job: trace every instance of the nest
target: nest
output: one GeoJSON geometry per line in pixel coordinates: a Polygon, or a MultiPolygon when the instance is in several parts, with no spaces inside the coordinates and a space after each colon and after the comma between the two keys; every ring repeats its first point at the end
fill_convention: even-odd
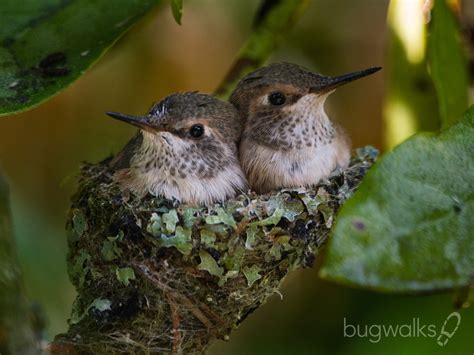
{"type": "Polygon", "coordinates": [[[150,196],[144,198],[123,194],[113,182],[106,161],[95,165],[86,165],[82,168],[78,191],[74,197],[68,223],[69,239],[68,267],[70,277],[78,293],[69,322],[70,327],[67,333],[56,337],[55,346],[70,346],[80,353],[108,353],[121,352],[144,353],[200,353],[215,339],[228,339],[229,335],[245,318],[278,291],[286,275],[297,268],[311,267],[321,247],[326,241],[338,208],[354,191],[378,154],[374,148],[368,147],[358,150],[347,169],[332,176],[311,189],[287,190],[265,195],[245,194],[221,204],[207,207],[193,207],[150,196]]]}

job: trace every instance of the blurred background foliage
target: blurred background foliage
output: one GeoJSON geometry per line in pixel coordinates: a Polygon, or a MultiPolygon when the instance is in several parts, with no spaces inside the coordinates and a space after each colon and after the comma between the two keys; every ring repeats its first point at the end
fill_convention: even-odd
{"type": "MultiPolygon", "coordinates": [[[[9,179],[18,252],[29,296],[41,305],[47,317],[47,335],[49,339],[66,328],[74,292],[66,273],[66,241],[64,226],[70,197],[75,190],[75,176],[82,161],[96,162],[117,151],[134,133],[133,129],[108,118],[102,113],[109,110],[142,115],[153,102],[175,91],[196,90],[212,92],[224,76],[251,30],[251,22],[259,2],[248,0],[237,1],[189,0],[184,3],[182,26],[176,24],[166,3],[150,12],[85,75],[64,92],[37,108],[19,115],[0,118],[0,166],[9,179]]],[[[285,283],[283,301],[277,295],[265,306],[250,316],[228,343],[218,342],[210,349],[212,354],[363,353],[468,353],[473,352],[474,308],[463,309],[461,326],[446,348],[439,347],[434,338],[412,337],[383,338],[375,344],[366,337],[344,337],[344,323],[364,325],[381,324],[411,324],[414,317],[424,324],[435,324],[439,329],[452,308],[452,294],[419,297],[386,295],[341,287],[318,279],[316,269],[295,272],[285,283]]],[[[388,0],[313,0],[305,15],[285,38],[270,60],[294,62],[328,75],[334,75],[381,64],[385,69],[382,73],[340,89],[328,100],[327,111],[347,129],[355,147],[370,144],[383,150],[394,145],[421,128],[431,129],[437,113],[433,113],[433,121],[419,127],[403,121],[397,122],[390,110],[405,110],[405,105],[391,106],[393,95],[409,93],[402,74],[417,70],[410,65],[409,54],[394,54],[402,44],[392,30],[387,29],[388,0]],[[393,64],[394,55],[405,55],[407,67],[397,74],[393,64]]],[[[436,95],[425,79],[426,73],[421,73],[416,82],[422,89],[414,107],[435,112],[436,95]]],[[[466,24],[474,24],[474,3],[468,0],[463,3],[461,14],[466,24]]],[[[402,15],[408,27],[418,20],[402,15]]],[[[388,21],[395,19],[392,7],[388,21]]]]}

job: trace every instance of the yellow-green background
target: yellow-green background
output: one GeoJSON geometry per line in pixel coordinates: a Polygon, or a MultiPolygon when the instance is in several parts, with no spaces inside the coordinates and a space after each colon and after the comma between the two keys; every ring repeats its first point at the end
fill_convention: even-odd
{"type": "MultiPolygon", "coordinates": [[[[250,0],[184,0],[183,26],[175,24],[167,5],[151,12],[121,40],[84,76],[61,94],[32,111],[0,119],[0,166],[10,182],[17,247],[29,296],[41,305],[48,319],[47,337],[65,330],[74,293],[66,272],[66,240],[64,228],[69,199],[75,188],[75,176],[82,161],[98,161],[119,149],[134,132],[132,128],[106,117],[103,112],[110,110],[142,115],[153,102],[172,92],[191,90],[212,92],[231,65],[239,48],[250,31],[252,18],[259,2],[250,0]]],[[[315,269],[296,272],[287,279],[283,291],[283,301],[276,295],[265,306],[253,313],[233,335],[228,343],[218,342],[211,349],[212,354],[288,354],[355,353],[474,354],[474,308],[461,310],[462,320],[459,330],[445,348],[438,346],[434,338],[393,337],[383,338],[375,345],[366,337],[344,338],[343,333],[344,322],[363,327],[378,324],[411,324],[414,318],[419,318],[421,324],[435,324],[438,330],[452,309],[452,296],[448,294],[421,297],[384,295],[342,287],[319,280],[315,269]]],[[[385,66],[388,46],[386,23],[388,0],[313,0],[306,14],[283,41],[270,60],[294,62],[328,75],[335,75],[372,66],[385,66]]],[[[386,82],[383,71],[373,76],[342,88],[328,100],[327,109],[330,115],[345,126],[355,147],[370,144],[384,150],[382,110],[386,82]]],[[[466,11],[473,13],[474,4],[465,2],[466,11]]]]}

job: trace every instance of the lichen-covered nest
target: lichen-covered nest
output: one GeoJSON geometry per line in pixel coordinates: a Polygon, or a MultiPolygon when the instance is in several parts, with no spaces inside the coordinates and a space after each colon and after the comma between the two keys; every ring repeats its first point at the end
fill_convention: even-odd
{"type": "Polygon", "coordinates": [[[123,194],[112,180],[106,162],[95,165],[85,165],[81,173],[78,193],[74,196],[68,227],[70,233],[68,262],[70,277],[78,293],[74,304],[68,333],[59,335],[54,343],[58,346],[70,346],[80,353],[105,353],[122,352],[145,353],[185,353],[202,352],[214,338],[224,339],[253,311],[279,290],[285,276],[294,269],[311,266],[321,246],[326,240],[336,212],[343,201],[349,197],[373,162],[378,153],[372,148],[359,149],[346,170],[307,190],[288,190],[266,195],[241,195],[223,204],[197,208],[150,196],[139,198],[131,194],[123,194]]]}

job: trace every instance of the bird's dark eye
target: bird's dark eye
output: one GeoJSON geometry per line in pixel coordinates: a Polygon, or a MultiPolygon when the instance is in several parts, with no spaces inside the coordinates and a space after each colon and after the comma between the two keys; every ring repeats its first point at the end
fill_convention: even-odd
{"type": "Polygon", "coordinates": [[[190,135],[194,138],[198,138],[202,136],[204,133],[204,126],[200,124],[194,124],[190,129],[189,131],[190,135]]]}
{"type": "Polygon", "coordinates": [[[269,100],[272,105],[279,106],[284,104],[286,100],[286,98],[284,94],[280,92],[274,92],[269,95],[269,100]]]}

